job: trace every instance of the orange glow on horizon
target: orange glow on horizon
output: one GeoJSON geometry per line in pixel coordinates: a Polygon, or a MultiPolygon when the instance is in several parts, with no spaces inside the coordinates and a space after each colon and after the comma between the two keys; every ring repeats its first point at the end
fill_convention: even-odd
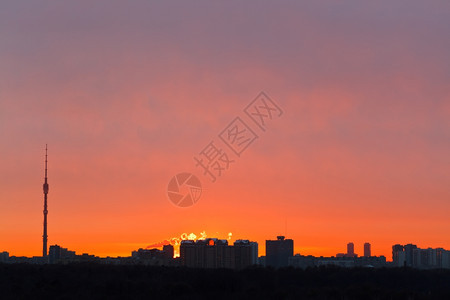
{"type": "Polygon", "coordinates": [[[287,1],[282,5],[245,1],[224,1],[205,4],[205,9],[185,3],[138,1],[132,4],[121,0],[113,5],[93,5],[88,1],[61,2],[57,5],[43,0],[45,5],[26,6],[17,1],[7,1],[2,5],[0,63],[0,250],[18,256],[37,256],[42,254],[43,216],[43,185],[45,146],[48,142],[48,246],[56,244],[74,251],[102,256],[130,256],[133,250],[170,243],[178,246],[181,240],[214,237],[232,240],[245,239],[258,242],[259,255],[265,255],[265,241],[283,235],[294,240],[295,254],[332,256],[345,251],[348,242],[354,242],[356,254],[362,255],[364,242],[372,244],[372,254],[391,260],[392,245],[412,243],[418,246],[450,249],[450,164],[450,93],[448,81],[450,44],[446,40],[450,23],[439,1],[417,1],[406,9],[404,5],[378,2],[345,4],[336,1],[287,1]],[[167,198],[168,181],[181,172],[193,173],[202,182],[201,198],[191,207],[179,208],[167,198]],[[212,140],[234,161],[214,183],[193,160],[212,140]],[[218,136],[238,116],[258,135],[253,144],[237,156],[218,136]],[[262,129],[243,111],[262,90],[284,111],[282,115],[267,121],[267,128],[262,129]]]}

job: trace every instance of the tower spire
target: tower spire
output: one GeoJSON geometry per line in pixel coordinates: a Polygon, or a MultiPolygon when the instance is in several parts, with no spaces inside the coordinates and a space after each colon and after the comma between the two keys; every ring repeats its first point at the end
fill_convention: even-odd
{"type": "Polygon", "coordinates": [[[47,257],[47,237],[48,239],[47,232],[47,216],[48,212],[47,207],[47,197],[49,189],[49,186],[47,180],[47,143],[46,146],[45,151],[46,149],[45,158],[45,175],[43,187],[44,197],[44,208],[43,212],[44,216],[44,220],[43,239],[43,257],[47,257]]]}

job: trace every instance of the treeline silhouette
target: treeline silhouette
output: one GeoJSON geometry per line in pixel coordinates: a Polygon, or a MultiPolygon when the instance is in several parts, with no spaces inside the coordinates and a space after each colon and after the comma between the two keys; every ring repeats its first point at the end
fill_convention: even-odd
{"type": "Polygon", "coordinates": [[[0,299],[37,299],[41,298],[54,299],[141,299],[161,298],[194,299],[202,298],[223,299],[227,298],[294,299],[450,299],[450,270],[420,270],[405,268],[379,269],[360,268],[350,269],[334,267],[323,267],[304,270],[291,268],[278,269],[254,267],[239,271],[224,269],[190,269],[182,267],[156,267],[133,265],[104,265],[90,264],[50,265],[12,264],[0,264],[0,299]]]}

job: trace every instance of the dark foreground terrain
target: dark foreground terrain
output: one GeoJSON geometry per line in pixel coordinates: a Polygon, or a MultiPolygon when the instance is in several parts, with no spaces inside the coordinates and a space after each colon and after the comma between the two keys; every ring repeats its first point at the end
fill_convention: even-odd
{"type": "Polygon", "coordinates": [[[322,268],[303,270],[289,268],[280,270],[253,268],[240,271],[224,270],[203,270],[180,268],[134,266],[120,266],[89,264],[55,265],[28,265],[24,264],[0,265],[0,299],[121,299],[146,299],[157,298],[196,299],[200,298],[219,299],[229,298],[264,299],[450,299],[450,270],[438,270],[424,271],[408,269],[360,269],[322,268]]]}

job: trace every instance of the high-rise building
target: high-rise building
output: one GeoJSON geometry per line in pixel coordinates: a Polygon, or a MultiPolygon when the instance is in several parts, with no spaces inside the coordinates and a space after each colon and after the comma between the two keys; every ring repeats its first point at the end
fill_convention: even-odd
{"type": "Polygon", "coordinates": [[[266,266],[270,266],[278,268],[280,267],[284,267],[288,266],[288,259],[293,256],[294,249],[293,240],[291,239],[287,239],[283,236],[277,236],[277,240],[266,240],[266,266]]]}
{"type": "Polygon", "coordinates": [[[53,264],[54,263],[62,262],[66,260],[73,260],[76,256],[75,251],[71,251],[58,245],[51,245],[49,249],[49,263],[53,264]]]}
{"type": "Polygon", "coordinates": [[[405,258],[406,266],[411,267],[413,266],[413,252],[416,248],[417,250],[417,246],[413,244],[408,244],[404,246],[405,256],[405,258]]]}
{"type": "Polygon", "coordinates": [[[228,241],[214,238],[207,238],[209,239],[195,241],[189,240],[182,241],[180,247],[180,256],[181,264],[188,267],[201,268],[232,268],[241,269],[257,263],[258,246],[256,242],[251,242],[247,240],[237,240],[233,246],[228,245],[228,241]]]}
{"type": "Polygon", "coordinates": [[[169,244],[170,245],[165,245],[163,246],[163,250],[162,250],[164,254],[165,258],[169,259],[173,259],[174,255],[174,248],[173,246],[169,244]]]}
{"type": "Polygon", "coordinates": [[[392,246],[392,257],[394,266],[399,267],[404,266],[405,261],[404,252],[404,248],[402,245],[398,244],[392,246]]]}
{"type": "Polygon", "coordinates": [[[9,253],[5,251],[4,252],[0,252],[0,263],[5,263],[9,261],[9,253]]]}
{"type": "Polygon", "coordinates": [[[450,269],[450,251],[446,250],[442,248],[437,248],[437,263],[440,268],[445,268],[450,269]]]}
{"type": "Polygon", "coordinates": [[[214,238],[212,239],[201,240],[197,241],[198,249],[204,254],[198,258],[203,261],[203,267],[208,268],[235,268],[234,263],[234,249],[232,246],[228,246],[228,241],[221,239],[214,238]]]}
{"type": "Polygon", "coordinates": [[[257,264],[258,254],[258,244],[255,242],[251,242],[248,240],[236,240],[234,243],[234,261],[236,269],[242,269],[249,266],[257,264]]]}
{"type": "Polygon", "coordinates": [[[370,257],[371,255],[371,244],[367,242],[364,245],[364,257],[370,257]]]}
{"type": "Polygon", "coordinates": [[[135,262],[146,265],[164,265],[166,266],[175,264],[173,259],[174,251],[174,247],[171,245],[164,245],[162,250],[156,248],[152,249],[143,249],[141,248],[137,250],[132,252],[132,258],[135,262]]]}
{"type": "Polygon", "coordinates": [[[346,257],[354,257],[356,256],[354,250],[354,243],[351,242],[347,244],[347,250],[346,257]]]}
{"type": "Polygon", "coordinates": [[[413,254],[412,267],[416,268],[425,269],[434,269],[440,267],[438,264],[438,258],[439,250],[430,248],[426,249],[422,249],[416,248],[418,249],[413,249],[413,254]]]}
{"type": "Polygon", "coordinates": [[[393,246],[393,265],[397,267],[402,267],[406,266],[415,268],[424,269],[450,268],[450,251],[440,248],[435,249],[431,248],[423,249],[418,248],[417,246],[412,244],[402,245],[397,244],[393,246]]]}
{"type": "Polygon", "coordinates": [[[196,242],[192,240],[182,240],[180,246],[180,257],[181,263],[183,266],[192,267],[199,267],[199,263],[200,264],[197,260],[198,253],[198,250],[196,246],[196,242]]]}

